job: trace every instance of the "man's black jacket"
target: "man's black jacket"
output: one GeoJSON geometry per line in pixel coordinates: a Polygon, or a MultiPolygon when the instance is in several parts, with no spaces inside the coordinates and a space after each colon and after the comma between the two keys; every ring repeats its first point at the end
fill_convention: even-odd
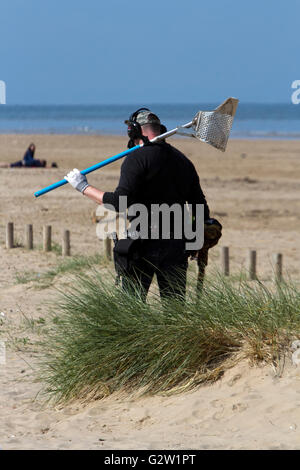
{"type": "Polygon", "coordinates": [[[114,192],[105,192],[102,203],[111,205],[119,212],[119,196],[127,196],[127,201],[128,207],[136,203],[143,204],[149,209],[152,204],[161,204],[165,203],[170,206],[176,203],[182,206],[187,202],[193,206],[195,204],[204,204],[204,218],[209,219],[209,209],[205,197],[201,188],[199,178],[194,166],[191,161],[178,150],[165,142],[162,142],[143,146],[127,156],[122,165],[120,178],[118,186],[114,192]]]}

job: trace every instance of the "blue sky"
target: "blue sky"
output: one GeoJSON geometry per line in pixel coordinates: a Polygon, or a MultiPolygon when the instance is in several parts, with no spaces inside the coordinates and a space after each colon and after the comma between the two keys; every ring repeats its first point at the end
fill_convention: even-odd
{"type": "Polygon", "coordinates": [[[291,102],[291,83],[300,77],[299,56],[300,52],[299,43],[300,0],[254,0],[186,0],[123,0],[2,0],[0,7],[0,80],[5,80],[7,87],[7,104],[106,104],[219,102],[228,96],[235,96],[245,102],[291,102]]]}

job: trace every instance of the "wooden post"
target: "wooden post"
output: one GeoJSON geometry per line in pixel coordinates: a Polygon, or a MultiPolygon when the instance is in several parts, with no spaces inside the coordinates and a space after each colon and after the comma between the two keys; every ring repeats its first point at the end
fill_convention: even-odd
{"type": "Polygon", "coordinates": [[[0,341],[0,365],[5,365],[6,363],[6,345],[4,341],[0,341]]]}
{"type": "Polygon", "coordinates": [[[51,234],[52,230],[50,225],[49,227],[48,225],[43,227],[43,251],[46,252],[51,251],[51,234]]]}
{"type": "Polygon", "coordinates": [[[107,260],[111,260],[112,258],[112,241],[110,237],[105,237],[103,241],[104,251],[104,255],[107,260]]]}
{"type": "Polygon", "coordinates": [[[6,248],[9,249],[13,248],[14,246],[14,226],[13,222],[9,222],[8,224],[7,222],[6,233],[6,248]]]}
{"type": "Polygon", "coordinates": [[[27,224],[25,227],[25,248],[28,250],[32,250],[33,248],[33,228],[32,224],[27,224]]]}
{"type": "Polygon", "coordinates": [[[229,247],[222,247],[222,271],[225,276],[229,276],[229,247]]]}
{"type": "Polygon", "coordinates": [[[255,250],[250,250],[249,253],[249,278],[250,280],[254,280],[257,279],[256,272],[256,259],[257,259],[255,250]]]}
{"type": "Polygon", "coordinates": [[[65,230],[63,233],[62,250],[62,256],[70,256],[70,232],[69,230],[65,230]]]}
{"type": "Polygon", "coordinates": [[[273,255],[274,270],[275,276],[275,280],[277,281],[281,281],[282,279],[282,254],[278,253],[273,255]]]}

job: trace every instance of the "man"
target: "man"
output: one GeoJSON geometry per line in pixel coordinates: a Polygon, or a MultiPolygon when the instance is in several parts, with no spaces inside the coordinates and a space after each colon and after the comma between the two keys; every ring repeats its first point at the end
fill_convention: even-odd
{"type": "MultiPolygon", "coordinates": [[[[128,207],[134,204],[143,204],[151,214],[153,205],[167,204],[170,208],[174,203],[181,206],[183,210],[186,203],[191,204],[194,209],[196,204],[204,204],[204,219],[209,219],[209,210],[205,197],[201,188],[198,175],[191,161],[179,151],[164,141],[153,143],[148,142],[162,133],[163,127],[158,117],[146,108],[140,108],[125,122],[128,126],[128,134],[130,138],[128,146],[143,145],[127,156],[122,165],[120,178],[118,186],[114,192],[104,192],[89,185],[85,176],[75,169],[65,177],[71,185],[88,197],[99,204],[108,204],[114,207],[117,212],[120,208],[120,196],[126,196],[128,207]]],[[[130,255],[131,259],[130,267],[127,266],[124,286],[136,287],[145,300],[154,274],[156,274],[161,297],[174,296],[185,297],[186,275],[189,254],[186,250],[186,241],[184,237],[180,239],[174,238],[174,228],[170,230],[170,239],[163,239],[160,227],[157,234],[158,239],[149,238],[143,239],[130,255]]],[[[149,226],[148,235],[152,233],[153,227],[149,226]]],[[[128,243],[128,256],[131,248],[128,243]]],[[[119,251],[115,246],[115,253],[119,251]]]]}

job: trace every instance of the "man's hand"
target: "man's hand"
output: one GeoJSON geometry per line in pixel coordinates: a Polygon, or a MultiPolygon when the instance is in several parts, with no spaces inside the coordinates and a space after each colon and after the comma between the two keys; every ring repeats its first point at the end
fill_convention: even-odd
{"type": "Polygon", "coordinates": [[[87,181],[86,175],[82,175],[78,169],[75,168],[67,174],[64,178],[77,190],[79,190],[82,194],[89,185],[87,181]]]}

